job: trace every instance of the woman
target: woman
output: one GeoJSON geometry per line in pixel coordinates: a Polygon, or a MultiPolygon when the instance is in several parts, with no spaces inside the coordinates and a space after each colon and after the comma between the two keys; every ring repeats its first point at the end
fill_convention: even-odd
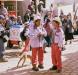
{"type": "Polygon", "coordinates": [[[72,27],[72,22],[70,17],[69,14],[66,18],[65,20],[64,18],[65,23],[62,24],[64,24],[64,28],[65,40],[66,41],[65,44],[66,45],[68,40],[70,40],[70,45],[72,42],[73,36],[72,29],[73,25],[72,27]]]}
{"type": "Polygon", "coordinates": [[[72,39],[74,39],[72,31],[73,27],[72,22],[71,18],[72,20],[70,13],[68,16],[68,26],[69,32],[70,38],[69,36],[70,40],[70,45],[72,43],[72,39]]]}

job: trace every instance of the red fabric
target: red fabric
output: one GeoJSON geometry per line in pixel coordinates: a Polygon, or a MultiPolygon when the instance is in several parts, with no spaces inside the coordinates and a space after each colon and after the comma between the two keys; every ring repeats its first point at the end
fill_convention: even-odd
{"type": "Polygon", "coordinates": [[[52,51],[51,49],[52,53],[51,51],[52,55],[51,56],[52,60],[52,64],[56,66],[57,66],[58,69],[61,69],[62,67],[61,55],[61,51],[59,47],[58,48],[58,44],[52,44],[51,47],[52,51]]]}
{"type": "Polygon", "coordinates": [[[30,40],[28,38],[25,42],[25,46],[23,50],[23,52],[28,51],[29,51],[30,44],[30,40]]]}
{"type": "Polygon", "coordinates": [[[43,57],[44,52],[42,47],[38,48],[32,48],[32,65],[36,64],[36,66],[38,61],[40,63],[38,64],[43,64],[43,59],[44,55],[43,57]],[[38,56],[38,60],[37,58],[38,56]]]}

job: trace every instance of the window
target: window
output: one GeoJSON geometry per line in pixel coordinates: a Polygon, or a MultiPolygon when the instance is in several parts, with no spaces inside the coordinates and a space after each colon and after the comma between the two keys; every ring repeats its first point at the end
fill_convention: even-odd
{"type": "Polygon", "coordinates": [[[15,11],[16,9],[16,3],[13,1],[5,1],[4,3],[6,8],[7,8],[8,11],[15,11]]]}

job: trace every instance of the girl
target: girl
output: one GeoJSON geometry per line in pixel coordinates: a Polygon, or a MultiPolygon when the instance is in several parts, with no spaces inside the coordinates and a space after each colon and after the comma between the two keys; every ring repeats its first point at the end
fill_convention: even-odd
{"type": "Polygon", "coordinates": [[[41,69],[45,68],[43,67],[43,57],[45,56],[43,54],[44,54],[44,50],[43,50],[43,37],[47,35],[46,31],[45,30],[41,25],[41,19],[40,16],[35,16],[35,22],[34,22],[34,27],[30,30],[30,44],[32,48],[32,66],[34,67],[31,69],[35,71],[39,71],[39,67],[41,69]],[[38,57],[38,60],[37,60],[37,57],[38,57]],[[37,63],[37,62],[39,62],[37,63]],[[38,63],[40,63],[38,64],[38,63]],[[38,65],[38,66],[37,65],[38,65]]]}
{"type": "Polygon", "coordinates": [[[32,56],[28,55],[28,51],[30,50],[30,42],[28,41],[30,41],[28,36],[29,34],[29,26],[28,22],[25,22],[24,25],[25,25],[23,33],[21,35],[22,40],[25,41],[25,46],[23,50],[20,54],[20,59],[17,65],[17,68],[22,60],[23,61],[22,66],[23,66],[27,58],[30,58],[31,61],[31,57],[32,56]]]}

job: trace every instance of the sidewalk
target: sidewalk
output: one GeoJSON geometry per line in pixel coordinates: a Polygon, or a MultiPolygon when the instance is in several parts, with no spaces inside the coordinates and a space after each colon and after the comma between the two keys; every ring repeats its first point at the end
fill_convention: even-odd
{"type": "MultiPolygon", "coordinates": [[[[52,55],[50,55],[51,51],[50,48],[46,48],[47,53],[45,54],[44,59],[44,66],[45,68],[44,69],[39,71],[40,72],[34,72],[30,69],[32,68],[30,61],[27,61],[25,64],[25,66],[17,68],[16,67],[17,63],[19,59],[15,54],[17,52],[17,50],[12,50],[11,51],[15,51],[15,53],[14,52],[13,56],[8,55],[7,58],[8,58],[8,62],[4,63],[0,63],[0,75],[78,75],[78,41],[76,41],[78,38],[77,36],[75,40],[75,42],[74,40],[72,44],[69,44],[65,46],[66,48],[66,50],[62,52],[62,56],[63,68],[62,72],[58,74],[59,73],[49,71],[49,69],[52,65],[51,64],[51,60],[50,56],[52,55]]],[[[10,50],[5,51],[7,52],[10,51],[10,50]]],[[[19,52],[21,50],[19,49],[18,49],[19,52]]]]}

